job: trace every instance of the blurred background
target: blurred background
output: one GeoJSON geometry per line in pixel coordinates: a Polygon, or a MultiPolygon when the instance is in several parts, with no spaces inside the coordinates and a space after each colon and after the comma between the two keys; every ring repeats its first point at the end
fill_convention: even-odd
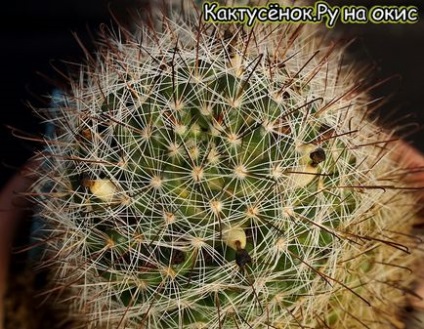
{"type": "MultiPolygon", "coordinates": [[[[0,52],[1,78],[0,98],[1,102],[0,117],[0,185],[40,146],[36,143],[14,137],[10,127],[14,127],[15,134],[25,131],[25,135],[41,135],[44,129],[39,120],[33,115],[28,103],[36,107],[46,106],[43,96],[49,94],[56,85],[53,81],[64,81],[53,67],[66,68],[62,61],[80,62],[85,56],[75,37],[76,34],[88,50],[92,48],[92,38],[101,23],[111,24],[111,11],[124,20],[136,7],[143,8],[149,0],[37,0],[3,1],[0,34],[2,43],[0,52]]],[[[416,147],[424,151],[424,130],[417,128],[424,124],[424,23],[424,6],[418,1],[407,1],[380,0],[372,1],[372,5],[416,5],[420,10],[420,22],[409,25],[388,25],[382,24],[348,25],[338,24],[334,29],[335,33],[343,34],[346,39],[355,37],[355,41],[350,48],[351,53],[364,63],[373,64],[372,76],[377,81],[390,77],[389,82],[372,92],[379,97],[390,97],[380,112],[381,117],[390,121],[403,117],[403,122],[418,123],[415,127],[409,126],[406,130],[412,133],[407,138],[415,143],[416,147]]],[[[370,0],[326,1],[331,5],[360,5],[369,6],[370,0]]]]}

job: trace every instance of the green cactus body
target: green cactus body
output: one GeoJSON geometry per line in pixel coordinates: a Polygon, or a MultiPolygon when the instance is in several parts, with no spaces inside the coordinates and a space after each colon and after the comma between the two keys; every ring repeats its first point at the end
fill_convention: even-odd
{"type": "Polygon", "coordinates": [[[56,126],[56,137],[48,144],[47,157],[34,190],[39,192],[40,215],[47,223],[47,251],[43,261],[56,269],[52,284],[70,288],[72,304],[71,316],[82,317],[86,328],[396,328],[400,326],[396,315],[404,303],[404,291],[413,279],[411,251],[415,242],[408,234],[413,218],[411,197],[397,191],[401,171],[390,158],[390,136],[364,117],[371,103],[362,90],[362,81],[352,67],[342,61],[343,51],[325,42],[321,34],[306,26],[258,24],[250,28],[231,24],[189,23],[176,13],[171,13],[160,32],[141,26],[136,38],[124,40],[107,36],[95,62],[82,67],[81,80],[72,82],[72,90],[63,96],[63,105],[49,121],[56,126]]]}

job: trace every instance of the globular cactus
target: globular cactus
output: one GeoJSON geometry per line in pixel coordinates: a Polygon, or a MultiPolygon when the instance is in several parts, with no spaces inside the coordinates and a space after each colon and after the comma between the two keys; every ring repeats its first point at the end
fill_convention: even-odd
{"type": "Polygon", "coordinates": [[[96,58],[81,67],[80,79],[70,79],[70,89],[60,96],[60,104],[41,113],[56,130],[39,156],[45,158],[32,191],[45,226],[43,236],[46,247],[41,262],[53,270],[51,290],[69,290],[64,303],[70,306],[69,316],[80,319],[84,328],[400,328],[399,310],[405,305],[405,298],[413,278],[414,258],[412,252],[417,241],[409,234],[414,217],[414,200],[399,180],[404,172],[392,158],[395,137],[367,119],[367,113],[375,107],[375,102],[368,97],[366,72],[346,61],[343,46],[328,41],[318,26],[258,23],[252,27],[201,21],[199,9],[189,9],[190,13],[171,10],[152,27],[139,24],[136,32],[103,35],[96,58]]]}

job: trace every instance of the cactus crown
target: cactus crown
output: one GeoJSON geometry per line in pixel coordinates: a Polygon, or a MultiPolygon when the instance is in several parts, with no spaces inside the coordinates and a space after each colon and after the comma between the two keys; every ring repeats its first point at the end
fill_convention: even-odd
{"type": "Polygon", "coordinates": [[[191,20],[174,11],[163,17],[161,31],[142,26],[135,36],[124,38],[111,35],[104,38],[96,60],[82,67],[80,81],[72,81],[72,90],[62,96],[62,103],[47,120],[56,126],[54,140],[48,142],[47,157],[34,190],[39,192],[40,215],[46,220],[47,250],[44,262],[50,260],[57,270],[55,284],[73,288],[73,314],[84,314],[85,326],[92,328],[378,328],[400,324],[394,314],[403,303],[402,287],[410,281],[408,269],[412,261],[408,251],[413,241],[406,235],[413,219],[406,197],[393,190],[400,172],[389,158],[390,136],[364,117],[372,103],[364,93],[362,81],[349,64],[343,62],[343,50],[337,45],[328,43],[319,31],[300,25],[259,24],[249,28],[241,25],[204,23],[198,18],[191,20]]]}

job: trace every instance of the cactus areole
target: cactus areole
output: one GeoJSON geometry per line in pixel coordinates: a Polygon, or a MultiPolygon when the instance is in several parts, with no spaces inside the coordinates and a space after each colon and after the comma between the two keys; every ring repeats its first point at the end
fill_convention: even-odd
{"type": "Polygon", "coordinates": [[[135,33],[106,33],[101,36],[97,56],[81,66],[79,79],[70,79],[70,88],[61,95],[57,106],[40,112],[56,129],[40,156],[45,158],[32,192],[45,227],[42,238],[46,245],[42,264],[53,269],[51,286],[70,290],[63,302],[70,308],[68,316],[79,320],[81,328],[209,328],[401,328],[398,312],[405,304],[405,292],[412,281],[414,239],[409,234],[413,219],[413,202],[407,192],[398,190],[402,170],[391,159],[393,136],[368,119],[366,114],[376,105],[363,91],[369,87],[361,69],[348,62],[340,43],[328,41],[318,26],[293,24],[226,24],[202,21],[199,10],[189,9],[183,14],[178,9],[156,18],[159,28],[138,24],[135,33]]]}

